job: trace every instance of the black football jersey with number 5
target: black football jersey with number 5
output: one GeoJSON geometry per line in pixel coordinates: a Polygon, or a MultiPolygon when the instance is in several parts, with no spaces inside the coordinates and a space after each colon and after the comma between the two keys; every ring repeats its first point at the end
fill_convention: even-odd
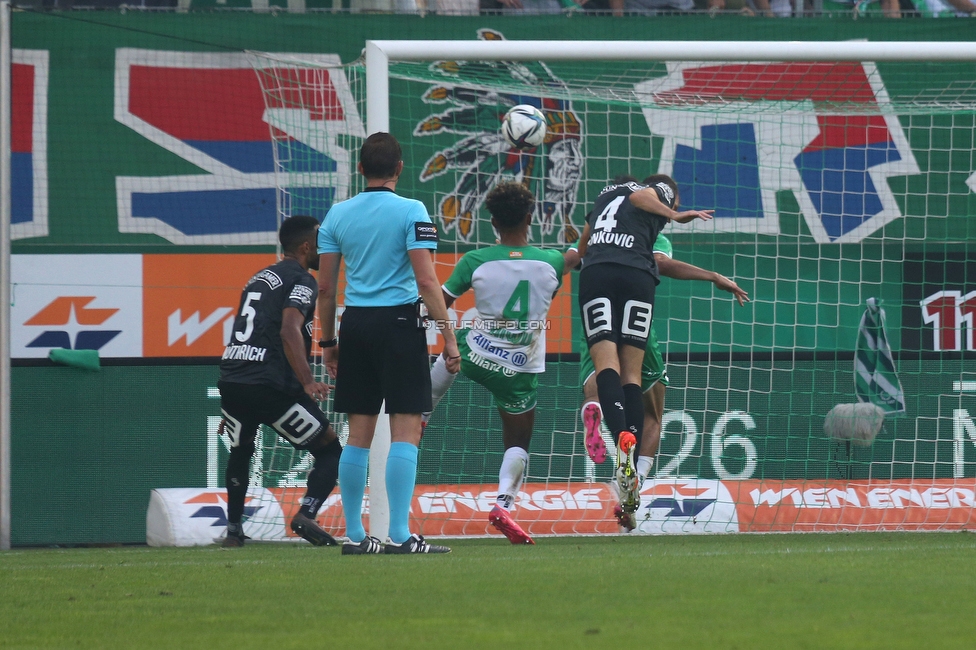
{"type": "Polygon", "coordinates": [[[285,259],[253,275],[244,288],[231,334],[220,365],[220,379],[229,382],[270,386],[288,394],[299,394],[304,390],[286,358],[280,332],[285,308],[292,307],[299,310],[304,317],[302,331],[306,356],[310,355],[312,328],[317,297],[317,283],[314,277],[293,259],[285,259]]]}
{"type": "MultiPolygon", "coordinates": [[[[590,235],[583,261],[584,267],[602,263],[614,263],[638,268],[650,272],[658,282],[659,274],[652,250],[655,240],[669,220],[665,217],[642,210],[629,201],[630,195],[649,186],[632,183],[607,186],[596,199],[593,210],[587,215],[587,221],[590,226],[590,235]]],[[[665,205],[670,203],[659,186],[653,187],[665,205]]]]}

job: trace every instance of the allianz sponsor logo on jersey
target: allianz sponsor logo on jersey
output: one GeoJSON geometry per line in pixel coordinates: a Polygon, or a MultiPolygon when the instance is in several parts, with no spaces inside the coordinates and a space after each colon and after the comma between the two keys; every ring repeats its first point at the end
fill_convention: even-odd
{"type": "Polygon", "coordinates": [[[194,174],[116,178],[119,231],[152,233],[178,244],[275,244],[278,221],[275,170],[301,176],[301,186],[288,187],[288,208],[292,214],[305,213],[322,218],[332,203],[348,197],[353,168],[350,152],[340,147],[337,138],[344,135],[365,137],[363,124],[337,55],[291,55],[315,65],[315,69],[292,66],[260,69],[263,78],[286,75],[285,89],[264,94],[255,72],[244,53],[174,52],[121,48],[116,51],[115,84],[115,119],[203,171],[194,174]]]}
{"type": "Polygon", "coordinates": [[[693,228],[773,234],[780,232],[776,192],[792,190],[811,234],[818,243],[856,243],[902,215],[887,182],[891,176],[918,174],[919,169],[897,116],[884,109],[890,103],[883,81],[873,63],[681,63],[668,63],[668,76],[636,84],[636,91],[646,102],[643,111],[652,134],[664,137],[660,172],[672,175],[678,183],[683,208],[715,209],[715,219],[710,224],[694,223],[693,228]],[[845,106],[844,115],[829,114],[827,105],[845,106]]]}
{"type": "Polygon", "coordinates": [[[11,315],[11,356],[15,358],[46,358],[52,348],[97,350],[102,357],[142,357],[142,258],[138,255],[13,255],[11,261],[12,296],[11,315]]]}
{"type": "Polygon", "coordinates": [[[30,50],[12,49],[11,84],[11,222],[10,231],[12,239],[47,236],[48,232],[47,112],[49,68],[49,55],[47,50],[30,50]]]}
{"type": "MultiPolygon", "coordinates": [[[[473,343],[476,347],[483,355],[507,362],[518,367],[524,366],[527,360],[526,354],[520,351],[513,352],[503,348],[482,333],[473,330],[470,334],[468,339],[469,343],[473,343]]],[[[493,371],[501,370],[505,374],[511,374],[509,369],[504,367],[498,368],[494,367],[501,364],[488,363],[489,365],[478,363],[472,356],[470,359],[480,366],[493,371]]]]}

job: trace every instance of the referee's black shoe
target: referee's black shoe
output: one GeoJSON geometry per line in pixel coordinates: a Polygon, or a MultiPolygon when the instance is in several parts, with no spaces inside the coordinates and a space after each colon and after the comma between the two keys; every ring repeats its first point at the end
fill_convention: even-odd
{"type": "Polygon", "coordinates": [[[426,542],[423,536],[416,534],[412,534],[406,541],[401,544],[396,544],[391,541],[387,542],[384,547],[385,554],[412,554],[416,553],[433,554],[451,553],[450,547],[430,544],[426,542]]]}
{"type": "Polygon", "coordinates": [[[337,545],[337,541],[329,534],[320,527],[315,521],[299,512],[293,518],[291,522],[291,527],[292,531],[313,545],[318,546],[332,546],[337,545]]]}
{"type": "Polygon", "coordinates": [[[378,539],[367,535],[361,542],[357,543],[351,541],[343,543],[341,554],[346,555],[377,554],[383,553],[383,546],[378,539]]]}

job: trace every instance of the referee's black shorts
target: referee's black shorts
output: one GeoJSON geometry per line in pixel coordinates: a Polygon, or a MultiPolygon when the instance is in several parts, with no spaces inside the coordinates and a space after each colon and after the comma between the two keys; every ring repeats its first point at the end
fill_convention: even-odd
{"type": "Polygon", "coordinates": [[[583,328],[589,348],[601,340],[610,340],[619,344],[625,344],[644,349],[650,334],[656,285],[655,278],[650,272],[634,267],[612,263],[604,263],[587,266],[585,262],[580,274],[578,295],[583,328]]]}
{"type": "Polygon", "coordinates": [[[432,410],[431,385],[426,330],[418,326],[416,306],[410,304],[392,307],[347,307],[343,313],[339,334],[338,367],[334,397],[334,410],[343,413],[377,415],[384,400],[386,413],[422,413],[432,410]]]}

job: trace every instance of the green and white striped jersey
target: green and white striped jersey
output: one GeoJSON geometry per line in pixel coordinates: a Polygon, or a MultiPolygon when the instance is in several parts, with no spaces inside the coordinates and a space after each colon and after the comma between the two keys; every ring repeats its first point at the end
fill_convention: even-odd
{"type": "Polygon", "coordinates": [[[478,314],[475,321],[462,323],[463,333],[472,351],[512,371],[527,373],[542,373],[545,369],[545,334],[548,324],[546,318],[553,296],[561,285],[564,263],[562,253],[556,250],[544,250],[533,246],[515,247],[498,245],[465,253],[443,286],[444,291],[456,298],[472,287],[478,314]]]}

